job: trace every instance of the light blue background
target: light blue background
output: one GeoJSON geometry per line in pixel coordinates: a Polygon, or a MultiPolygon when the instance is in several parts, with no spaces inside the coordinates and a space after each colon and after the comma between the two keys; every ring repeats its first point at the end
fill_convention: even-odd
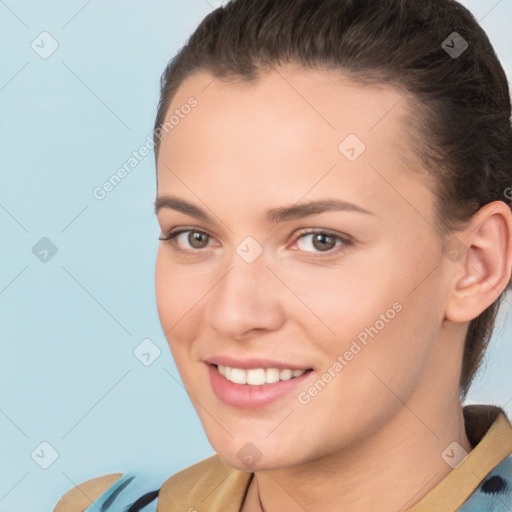
{"type": "MultiPolygon", "coordinates": [[[[135,469],[158,481],[214,453],[180,381],[159,324],[154,296],[154,267],[159,229],[152,208],[155,192],[154,158],[151,152],[102,202],[93,198],[92,189],[102,184],[144,143],[153,126],[159,90],[159,79],[164,67],[201,20],[218,2],[202,0],[159,1],[1,0],[0,4],[1,66],[0,72],[1,144],[0,222],[3,247],[0,271],[1,359],[0,431],[1,435],[0,512],[49,512],[62,494],[72,486],[98,475],[135,469]],[[146,368],[133,354],[134,347],[148,337],[161,349],[161,356],[146,368]],[[30,456],[43,440],[50,443],[60,455],[48,469],[41,469],[30,456]],[[31,48],[31,42],[45,30],[60,44],[56,52],[44,60],[31,48]],[[44,236],[57,245],[58,253],[46,263],[39,262],[31,248],[44,236]]],[[[512,414],[512,317],[509,297],[482,371],[472,389],[468,403],[497,403],[512,414]]],[[[482,22],[510,78],[512,71],[512,0],[462,1],[482,22]]]]}

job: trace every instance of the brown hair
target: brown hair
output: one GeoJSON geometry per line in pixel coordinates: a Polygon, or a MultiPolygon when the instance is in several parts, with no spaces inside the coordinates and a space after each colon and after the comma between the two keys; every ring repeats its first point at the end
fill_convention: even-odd
{"type": "MultiPolygon", "coordinates": [[[[436,200],[436,229],[445,242],[455,230],[462,228],[482,206],[496,200],[506,201],[512,182],[512,150],[511,103],[506,75],[485,32],[467,9],[453,0],[233,0],[225,6],[215,10],[205,17],[185,45],[168,64],[161,78],[161,93],[155,125],[154,140],[156,161],[166,113],[179,86],[195,71],[206,71],[220,79],[253,81],[262,73],[287,62],[313,69],[338,70],[358,84],[388,84],[408,92],[411,114],[409,139],[414,153],[434,179],[436,200]],[[461,49],[464,42],[469,45],[459,56],[448,51],[456,46],[461,49]],[[456,31],[463,39],[452,39],[456,31]]],[[[464,400],[482,360],[493,330],[497,312],[505,291],[495,302],[470,322],[466,337],[460,380],[460,399],[464,400]]]]}

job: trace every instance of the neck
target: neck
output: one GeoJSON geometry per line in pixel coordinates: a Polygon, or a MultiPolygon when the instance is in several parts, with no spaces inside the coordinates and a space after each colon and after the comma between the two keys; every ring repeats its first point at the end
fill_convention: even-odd
{"type": "Polygon", "coordinates": [[[377,433],[356,446],[289,468],[263,471],[255,473],[249,488],[243,512],[278,512],[284,510],[291,512],[338,510],[346,512],[357,512],[378,508],[380,512],[404,511],[410,508],[439,483],[453,468],[441,457],[441,453],[455,440],[469,453],[472,448],[466,435],[462,408],[457,398],[449,402],[444,402],[442,407],[425,408],[425,402],[406,405],[377,433]],[[421,411],[421,417],[414,412],[421,411]]]}

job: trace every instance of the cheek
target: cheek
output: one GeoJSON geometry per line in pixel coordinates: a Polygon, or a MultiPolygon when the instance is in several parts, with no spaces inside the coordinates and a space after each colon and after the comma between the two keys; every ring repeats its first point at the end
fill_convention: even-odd
{"type": "Polygon", "coordinates": [[[165,332],[170,328],[168,317],[171,313],[173,309],[173,294],[171,291],[170,283],[171,279],[170,270],[165,263],[161,248],[158,250],[155,267],[155,294],[158,314],[163,328],[165,332]]]}
{"type": "MultiPolygon", "coordinates": [[[[436,336],[438,327],[434,319],[426,317],[425,310],[416,299],[388,291],[387,300],[373,304],[368,310],[351,310],[353,317],[347,317],[347,334],[340,337],[337,349],[329,348],[331,364],[341,355],[343,368],[335,380],[330,399],[335,400],[336,389],[347,413],[359,414],[361,408],[374,408],[375,411],[396,408],[400,400],[407,401],[421,384],[424,378],[425,372],[435,354],[435,345],[431,342],[436,336]]],[[[334,417],[339,419],[337,413],[333,412],[334,417]]]]}
{"type": "Polygon", "coordinates": [[[160,248],[157,255],[155,267],[155,294],[159,318],[164,332],[169,341],[171,333],[174,339],[184,323],[185,323],[193,313],[192,304],[197,301],[194,283],[190,280],[190,276],[186,277],[186,272],[180,271],[177,266],[171,263],[165,248],[160,248]]]}
{"type": "Polygon", "coordinates": [[[182,350],[188,351],[192,342],[196,337],[200,322],[197,317],[202,314],[201,305],[201,299],[208,290],[207,282],[199,277],[192,275],[187,271],[172,263],[166,252],[165,248],[160,248],[157,255],[155,267],[155,294],[158,314],[163,331],[176,362],[178,364],[182,350]]]}
{"type": "Polygon", "coordinates": [[[355,407],[358,402],[380,391],[385,395],[390,394],[384,383],[407,394],[422,373],[422,367],[433,349],[431,340],[436,338],[437,320],[427,308],[429,291],[424,288],[416,293],[411,293],[418,281],[418,270],[412,258],[409,264],[389,255],[381,258],[375,258],[371,264],[339,269],[327,276],[325,268],[309,272],[307,280],[298,281],[294,290],[314,314],[294,315],[322,355],[324,370],[336,373],[335,384],[328,386],[344,391],[340,396],[355,407]],[[343,368],[332,368],[338,360],[341,355],[343,368]]]}
{"type": "Polygon", "coordinates": [[[289,284],[298,301],[292,295],[288,301],[288,309],[294,321],[299,321],[306,330],[313,330],[311,340],[320,338],[338,340],[345,340],[356,335],[371,323],[379,319],[379,315],[389,309],[398,298],[390,269],[382,262],[375,259],[371,262],[361,262],[333,267],[310,265],[306,269],[303,265],[294,272],[283,270],[280,275],[285,283],[289,284]]]}
{"type": "Polygon", "coordinates": [[[176,322],[191,306],[187,304],[197,299],[197,283],[187,271],[172,263],[168,254],[168,250],[164,247],[160,247],[157,254],[155,269],[155,293],[158,311],[161,319],[167,323],[173,320],[176,322]]]}

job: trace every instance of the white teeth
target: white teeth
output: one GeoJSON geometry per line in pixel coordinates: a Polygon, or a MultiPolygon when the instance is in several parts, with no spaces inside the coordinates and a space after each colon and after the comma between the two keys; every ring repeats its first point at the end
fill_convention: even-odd
{"type": "Polygon", "coordinates": [[[247,382],[247,372],[245,370],[236,368],[231,368],[230,380],[235,383],[240,384],[246,384],[247,382]]]}
{"type": "Polygon", "coordinates": [[[262,385],[266,383],[274,383],[280,380],[287,380],[302,375],[307,370],[294,370],[288,369],[280,370],[276,368],[260,368],[247,370],[218,365],[218,369],[219,373],[232,382],[239,384],[258,385],[262,385]]]}
{"type": "Polygon", "coordinates": [[[265,380],[266,383],[274,383],[279,381],[280,379],[280,372],[278,369],[274,368],[267,368],[265,372],[266,375],[265,380]]]}
{"type": "Polygon", "coordinates": [[[293,374],[293,370],[287,369],[280,371],[280,380],[288,380],[292,378],[293,374]]]}
{"type": "MultiPolygon", "coordinates": [[[[247,376],[246,379],[246,383],[250,385],[261,385],[265,384],[266,380],[266,371],[262,367],[258,369],[253,369],[246,371],[247,376]]],[[[242,371],[244,370],[239,370],[242,371]]]]}

